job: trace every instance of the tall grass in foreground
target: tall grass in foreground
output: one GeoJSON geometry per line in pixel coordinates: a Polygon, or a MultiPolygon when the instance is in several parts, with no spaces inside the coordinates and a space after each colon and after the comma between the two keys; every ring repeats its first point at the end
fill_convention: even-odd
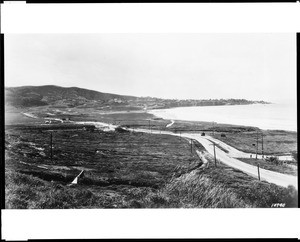
{"type": "Polygon", "coordinates": [[[96,204],[96,198],[93,193],[88,190],[84,190],[82,191],[62,186],[62,185],[44,181],[38,178],[28,175],[21,174],[17,172],[6,171],[5,178],[5,208],[12,209],[46,209],[53,208],[57,209],[62,208],[84,208],[89,207],[96,204]]]}
{"type": "Polygon", "coordinates": [[[240,179],[234,183],[239,183],[239,187],[229,186],[223,181],[214,179],[213,172],[218,172],[207,170],[195,170],[172,179],[159,189],[155,189],[148,187],[143,187],[125,186],[121,192],[113,192],[112,187],[104,188],[100,188],[103,190],[94,190],[88,185],[72,187],[64,186],[58,183],[54,183],[42,180],[31,175],[23,174],[9,170],[5,171],[5,208],[16,209],[47,209],[90,208],[239,208],[262,207],[271,207],[272,203],[285,203],[287,207],[297,207],[298,201],[298,193],[293,187],[285,188],[277,186],[273,184],[266,184],[256,181],[247,181],[243,183],[240,179]]]}
{"type": "MultiPolygon", "coordinates": [[[[144,207],[157,208],[161,207],[168,208],[246,208],[252,206],[237,197],[237,196],[231,189],[227,188],[221,184],[217,184],[207,177],[203,176],[198,169],[177,178],[174,178],[156,193],[150,193],[143,199],[141,201],[140,207],[144,207]]],[[[136,206],[140,201],[135,201],[136,206]]]]}
{"type": "Polygon", "coordinates": [[[129,207],[160,208],[252,208],[268,208],[277,203],[284,203],[286,207],[298,207],[298,192],[292,185],[287,188],[256,180],[242,173],[237,176],[236,171],[225,171],[221,169],[209,168],[205,170],[195,170],[191,172],[172,179],[159,190],[155,192],[150,192],[143,196],[139,196],[131,199],[131,203],[128,203],[129,207]]]}
{"type": "Polygon", "coordinates": [[[284,203],[286,207],[298,207],[298,192],[293,186],[289,186],[288,188],[255,179],[238,170],[232,168],[224,170],[225,167],[220,167],[216,169],[210,166],[205,172],[204,176],[209,177],[214,184],[221,184],[227,187],[232,189],[239,198],[240,199],[254,207],[265,208],[271,207],[273,203],[284,203]]]}
{"type": "Polygon", "coordinates": [[[240,208],[251,207],[251,205],[247,204],[242,200],[238,198],[236,194],[230,189],[221,184],[215,183],[209,178],[200,173],[198,170],[195,170],[176,179],[171,182],[163,189],[169,196],[178,201],[181,205],[181,207],[187,207],[210,208],[240,208]]]}

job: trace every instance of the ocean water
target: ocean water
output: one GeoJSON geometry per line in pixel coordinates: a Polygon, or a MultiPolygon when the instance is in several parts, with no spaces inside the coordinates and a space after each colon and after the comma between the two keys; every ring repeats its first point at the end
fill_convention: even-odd
{"type": "Polygon", "coordinates": [[[160,109],[148,111],[157,116],[165,119],[176,120],[202,121],[241,125],[258,127],[262,129],[278,130],[297,131],[297,106],[293,103],[284,103],[280,104],[262,104],[240,105],[213,106],[197,107],[182,107],[167,109],[160,109]]]}

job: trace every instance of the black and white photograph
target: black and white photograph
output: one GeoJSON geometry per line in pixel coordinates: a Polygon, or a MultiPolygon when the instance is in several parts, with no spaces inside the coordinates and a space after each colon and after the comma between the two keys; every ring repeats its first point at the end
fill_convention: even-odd
{"type": "Polygon", "coordinates": [[[5,149],[6,208],[20,209],[115,208],[252,208],[297,207],[297,128],[296,105],[296,34],[285,33],[279,34],[241,34],[10,34],[5,36],[5,149]]]}
{"type": "Polygon", "coordinates": [[[1,159],[3,184],[1,190],[2,236],[7,240],[50,239],[148,238],[299,238],[298,169],[297,98],[297,59],[299,55],[300,3],[223,4],[173,3],[39,4],[5,1],[1,6],[1,61],[2,141],[1,159]]]}

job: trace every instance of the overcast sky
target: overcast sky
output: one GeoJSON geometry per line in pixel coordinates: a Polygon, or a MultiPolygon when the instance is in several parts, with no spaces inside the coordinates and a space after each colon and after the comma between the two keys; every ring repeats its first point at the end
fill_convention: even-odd
{"type": "Polygon", "coordinates": [[[245,98],[251,100],[277,101],[281,99],[287,99],[296,100],[296,35],[287,33],[279,34],[248,34],[237,33],[233,34],[9,34],[5,35],[5,86],[42,85],[57,85],[67,87],[75,86],[104,92],[128,95],[186,99],[233,98],[245,98]]]}

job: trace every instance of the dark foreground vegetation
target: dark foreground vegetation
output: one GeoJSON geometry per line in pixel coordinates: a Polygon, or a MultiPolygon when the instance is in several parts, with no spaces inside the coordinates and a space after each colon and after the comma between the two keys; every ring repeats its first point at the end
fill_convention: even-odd
{"type": "Polygon", "coordinates": [[[106,132],[82,125],[62,124],[60,125],[24,125],[6,126],[5,135],[5,194],[6,208],[182,208],[270,207],[275,203],[284,203],[286,207],[298,207],[298,193],[293,187],[285,188],[268,183],[259,181],[241,172],[221,164],[215,167],[211,156],[207,154],[202,146],[196,142],[192,145],[183,138],[167,135],[148,134],[135,132],[128,132],[122,129],[106,132]],[[68,186],[79,173],[84,169],[84,174],[78,185],[68,186]],[[202,159],[198,156],[197,151],[202,153],[209,162],[204,164],[202,159]],[[50,145],[51,131],[52,133],[52,160],[50,145]]]}

